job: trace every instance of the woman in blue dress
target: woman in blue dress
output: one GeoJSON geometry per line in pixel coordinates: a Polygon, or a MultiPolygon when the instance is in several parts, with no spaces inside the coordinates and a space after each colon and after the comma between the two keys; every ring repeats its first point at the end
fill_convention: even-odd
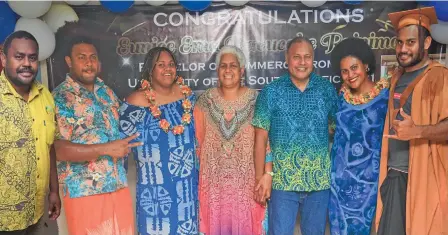
{"type": "Polygon", "coordinates": [[[349,38],[339,43],[333,51],[331,57],[331,63],[335,72],[339,73],[343,81],[339,99],[335,133],[331,156],[332,160],[331,175],[331,190],[329,211],[331,234],[336,235],[366,235],[370,234],[372,222],[375,214],[377,196],[380,154],[383,129],[387,108],[388,92],[388,79],[381,79],[375,83],[370,77],[375,71],[375,57],[369,45],[362,39],[349,38]]]}
{"type": "Polygon", "coordinates": [[[124,136],[130,136],[137,132],[141,134],[135,141],[142,141],[143,145],[132,150],[137,165],[137,187],[136,192],[138,233],[144,235],[154,235],[175,234],[179,235],[198,234],[198,197],[197,193],[198,179],[198,170],[196,164],[195,139],[194,127],[192,112],[195,99],[191,90],[176,73],[176,62],[172,53],[166,48],[158,47],[150,50],[146,56],[141,77],[141,87],[130,95],[123,104],[120,110],[120,127],[124,136]]]}

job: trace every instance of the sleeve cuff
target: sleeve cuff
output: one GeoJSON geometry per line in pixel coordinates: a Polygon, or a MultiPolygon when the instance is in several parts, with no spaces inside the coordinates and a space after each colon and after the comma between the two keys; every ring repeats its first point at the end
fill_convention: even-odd
{"type": "Polygon", "coordinates": [[[269,131],[270,124],[269,121],[265,120],[266,121],[255,119],[253,119],[252,124],[254,127],[266,130],[267,131],[269,131]]]}

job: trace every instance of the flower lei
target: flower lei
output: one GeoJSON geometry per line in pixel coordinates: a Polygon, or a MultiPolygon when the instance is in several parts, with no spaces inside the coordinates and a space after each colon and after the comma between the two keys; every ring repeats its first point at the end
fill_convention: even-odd
{"type": "Polygon", "coordinates": [[[184,112],[182,116],[182,125],[177,125],[173,127],[166,119],[161,119],[161,111],[159,107],[155,102],[156,94],[152,87],[147,80],[142,80],[141,85],[141,90],[144,90],[144,93],[150,104],[149,109],[153,117],[159,119],[159,127],[167,133],[171,130],[174,135],[181,135],[184,131],[184,126],[189,125],[191,122],[192,115],[191,114],[192,105],[188,97],[188,96],[192,94],[192,90],[186,85],[184,85],[182,77],[178,77],[175,84],[178,84],[184,97],[183,102],[182,100],[182,105],[184,112]]]}
{"type": "Polygon", "coordinates": [[[367,103],[373,99],[379,94],[382,89],[389,87],[389,83],[388,80],[383,78],[384,79],[380,79],[370,91],[363,94],[356,95],[352,94],[348,85],[343,85],[340,92],[344,93],[343,94],[344,99],[349,103],[354,105],[358,105],[367,103]]]}

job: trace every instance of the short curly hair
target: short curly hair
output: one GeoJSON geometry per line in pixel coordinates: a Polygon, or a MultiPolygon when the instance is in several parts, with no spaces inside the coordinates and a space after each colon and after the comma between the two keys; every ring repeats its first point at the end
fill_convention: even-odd
{"type": "Polygon", "coordinates": [[[331,53],[331,65],[334,72],[339,74],[339,76],[341,72],[340,65],[341,60],[348,56],[352,56],[358,58],[363,64],[367,64],[369,68],[368,74],[371,75],[375,72],[376,64],[375,56],[372,49],[370,47],[363,39],[355,38],[348,38],[337,44],[331,53]]]}
{"type": "Polygon", "coordinates": [[[218,53],[217,52],[216,61],[216,65],[219,66],[221,59],[222,55],[227,54],[231,54],[235,56],[237,58],[240,68],[242,68],[246,66],[246,60],[244,54],[241,49],[235,46],[231,46],[227,45],[227,46],[222,47],[218,53]]]}
{"type": "MultiPolygon", "coordinates": [[[[69,40],[68,40],[66,49],[65,54],[65,56],[67,56],[71,57],[74,45],[75,46],[81,44],[86,44],[91,45],[94,47],[98,54],[99,54],[97,43],[89,37],[85,36],[74,36],[69,40]]],[[[99,58],[99,55],[98,56],[99,58]]]]}
{"type": "Polygon", "coordinates": [[[4,42],[3,47],[3,53],[6,55],[8,55],[9,47],[10,49],[13,40],[16,39],[27,39],[32,41],[36,44],[37,48],[36,47],[37,51],[39,50],[39,46],[37,41],[35,37],[30,33],[26,31],[20,31],[20,30],[12,33],[8,36],[4,42]]]}

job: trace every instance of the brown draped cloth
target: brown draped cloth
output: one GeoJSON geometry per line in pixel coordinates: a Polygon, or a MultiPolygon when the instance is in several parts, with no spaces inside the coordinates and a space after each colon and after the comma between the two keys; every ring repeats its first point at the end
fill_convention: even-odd
{"type": "MultiPolygon", "coordinates": [[[[409,163],[406,209],[406,235],[448,235],[448,141],[431,141],[424,139],[414,139],[410,140],[409,163]]],[[[448,118],[448,69],[440,63],[431,61],[427,68],[415,79],[420,81],[408,86],[403,93],[400,102],[401,106],[412,91],[411,117],[416,125],[434,125],[448,118]]],[[[398,69],[392,77],[387,118],[385,124],[384,135],[388,135],[391,121],[395,120],[398,110],[394,110],[393,99],[394,91],[398,80],[403,73],[403,69],[398,69]]],[[[380,164],[379,189],[385,179],[388,171],[388,138],[383,137],[380,164]]],[[[383,208],[380,193],[378,193],[377,207],[375,224],[377,232],[383,208]]]]}

